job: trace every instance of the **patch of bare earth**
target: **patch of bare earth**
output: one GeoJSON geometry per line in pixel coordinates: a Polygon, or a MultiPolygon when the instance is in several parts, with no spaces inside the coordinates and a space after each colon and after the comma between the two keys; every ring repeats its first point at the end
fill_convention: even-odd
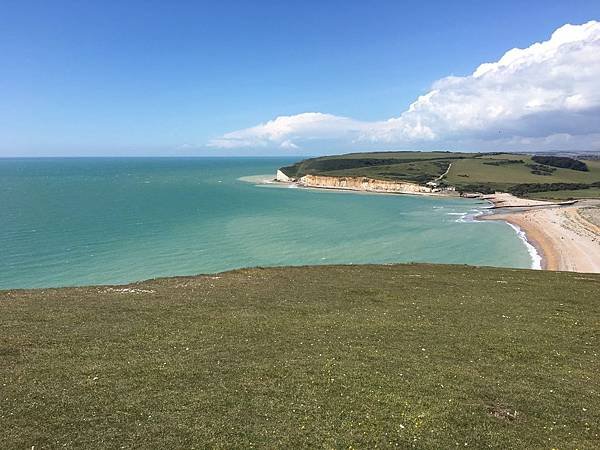
{"type": "Polygon", "coordinates": [[[488,413],[492,416],[504,420],[512,421],[516,420],[519,416],[519,414],[516,410],[509,408],[504,405],[499,404],[495,404],[488,407],[488,413]]]}
{"type": "Polygon", "coordinates": [[[600,228],[600,207],[595,207],[591,207],[581,208],[579,211],[580,214],[584,219],[600,228]]]}

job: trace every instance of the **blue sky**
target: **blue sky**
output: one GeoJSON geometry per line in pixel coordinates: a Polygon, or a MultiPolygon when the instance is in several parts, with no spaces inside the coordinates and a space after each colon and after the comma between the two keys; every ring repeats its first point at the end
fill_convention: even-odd
{"type": "MultiPolygon", "coordinates": [[[[400,116],[418,96],[429,92],[433,83],[447,76],[469,76],[481,63],[497,61],[512,47],[526,48],[538,41],[548,40],[553,32],[566,23],[581,24],[600,17],[600,2],[588,1],[387,1],[280,1],[234,2],[96,1],[1,1],[0,10],[0,156],[72,155],[277,154],[326,153],[326,145],[333,149],[427,147],[427,141],[380,140],[367,144],[341,138],[339,133],[306,135],[299,131],[284,140],[251,141],[248,145],[220,145],[219,137],[273,120],[277,117],[316,112],[370,124],[400,116]]],[[[455,141],[455,145],[480,137],[479,131],[455,141]]],[[[448,140],[432,140],[431,146],[444,146],[448,140]]],[[[530,133],[519,130],[516,135],[530,137],[530,133]]]]}

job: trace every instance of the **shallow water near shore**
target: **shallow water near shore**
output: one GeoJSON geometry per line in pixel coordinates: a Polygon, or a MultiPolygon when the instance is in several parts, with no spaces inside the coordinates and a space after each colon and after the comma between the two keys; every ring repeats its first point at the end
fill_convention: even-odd
{"type": "Polygon", "coordinates": [[[162,276],[208,273],[249,266],[356,263],[432,262],[529,268],[532,260],[527,248],[511,227],[502,222],[478,222],[471,219],[487,205],[476,200],[400,195],[358,195],[354,193],[277,187],[258,184],[244,177],[272,173],[298,158],[57,158],[53,159],[0,159],[0,288],[43,287],[122,283],[162,276]]]}

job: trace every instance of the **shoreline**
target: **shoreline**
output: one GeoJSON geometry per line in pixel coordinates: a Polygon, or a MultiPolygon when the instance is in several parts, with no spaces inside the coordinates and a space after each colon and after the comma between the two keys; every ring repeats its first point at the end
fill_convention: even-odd
{"type": "Polygon", "coordinates": [[[487,201],[491,206],[482,214],[474,217],[474,221],[493,220],[503,221],[514,230],[518,238],[522,241],[530,256],[531,262],[530,268],[534,270],[565,271],[588,273],[600,273],[600,200],[592,199],[556,202],[519,198],[507,193],[496,193],[490,196],[475,195],[460,196],[454,191],[407,192],[334,186],[312,186],[305,183],[289,182],[297,187],[341,191],[349,191],[361,193],[417,195],[444,198],[460,198],[487,201]],[[595,208],[598,212],[598,225],[593,224],[580,215],[578,211],[582,208],[595,208]]]}
{"type": "Polygon", "coordinates": [[[524,225],[522,221],[508,213],[493,213],[479,218],[482,221],[500,221],[505,223],[513,229],[519,238],[523,241],[529,252],[532,260],[532,269],[537,270],[559,270],[556,261],[555,252],[551,244],[546,239],[540,238],[536,228],[524,225]],[[529,249],[533,247],[533,252],[529,249]]]}
{"type": "MultiPolygon", "coordinates": [[[[372,189],[367,190],[354,188],[342,187],[334,187],[312,186],[294,181],[284,181],[275,179],[268,181],[263,179],[263,184],[275,185],[279,184],[297,188],[329,191],[348,192],[363,194],[412,195],[473,200],[483,200],[491,206],[485,211],[472,217],[474,221],[493,220],[502,220],[498,217],[491,218],[499,215],[492,210],[503,207],[499,205],[500,201],[495,202],[490,198],[472,195],[470,196],[461,196],[456,194],[455,191],[437,192],[400,192],[380,191],[372,189]]],[[[506,224],[514,230],[517,236],[522,242],[529,254],[531,260],[530,269],[535,270],[550,270],[547,264],[549,249],[535,238],[531,236],[532,233],[515,221],[507,220],[503,220],[506,224]]],[[[526,205],[537,207],[544,206],[548,202],[528,201],[526,205]]],[[[509,207],[520,207],[518,204],[514,205],[516,197],[511,196],[514,203],[509,207]]]]}
{"type": "MultiPolygon", "coordinates": [[[[343,192],[347,192],[361,194],[394,195],[408,195],[427,196],[441,198],[450,198],[470,200],[481,200],[486,202],[490,207],[472,217],[473,221],[494,220],[500,219],[485,218],[495,214],[491,212],[493,208],[499,208],[498,204],[488,198],[477,195],[463,196],[457,195],[455,191],[437,192],[400,192],[380,191],[373,189],[362,189],[343,187],[336,187],[312,186],[294,181],[271,179],[269,180],[263,179],[260,184],[277,185],[304,189],[343,192]]],[[[546,259],[543,247],[524,230],[517,224],[505,219],[504,221],[507,225],[512,228],[527,250],[531,260],[530,269],[535,270],[546,270],[545,263],[546,259]]],[[[538,202],[541,204],[547,202],[538,202]]]]}
{"type": "Polygon", "coordinates": [[[536,270],[545,270],[545,259],[543,250],[540,246],[536,241],[529,237],[525,231],[518,226],[508,221],[505,221],[516,233],[519,238],[523,242],[527,249],[531,259],[531,269],[536,270]]]}
{"type": "Polygon", "coordinates": [[[532,200],[520,199],[509,194],[497,194],[486,199],[496,206],[494,212],[480,217],[480,220],[488,220],[503,221],[522,233],[524,237],[536,250],[541,259],[540,265],[543,270],[558,271],[568,271],[588,273],[600,273],[600,226],[594,224],[580,214],[582,210],[597,211],[600,218],[600,200],[585,200],[570,204],[559,204],[532,200]],[[517,208],[514,210],[502,210],[504,207],[517,208]]]}
{"type": "Polygon", "coordinates": [[[294,188],[308,190],[314,190],[346,193],[365,194],[389,195],[412,196],[410,195],[419,196],[451,198],[465,198],[460,196],[435,192],[411,192],[391,191],[371,189],[368,190],[352,188],[340,187],[315,186],[300,184],[293,182],[289,183],[283,182],[275,182],[271,183],[261,183],[267,185],[273,185],[277,186],[278,184],[287,185],[288,188],[294,188]]]}
{"type": "Polygon", "coordinates": [[[502,221],[512,228],[525,246],[531,258],[531,269],[538,270],[583,272],[588,273],[600,273],[600,199],[592,199],[564,202],[554,202],[519,198],[507,193],[500,193],[484,196],[479,195],[459,196],[455,191],[427,192],[408,192],[360,188],[343,186],[314,186],[293,181],[270,180],[267,185],[293,186],[298,188],[360,193],[428,196],[442,198],[457,198],[486,200],[491,206],[483,213],[474,217],[474,221],[502,221]],[[581,209],[592,209],[598,213],[598,223],[591,222],[580,214],[581,209]]]}
{"type": "Polygon", "coordinates": [[[543,246],[531,236],[531,233],[523,229],[516,223],[508,219],[504,219],[500,218],[498,213],[499,205],[489,198],[481,198],[484,200],[490,205],[485,211],[474,218],[477,221],[483,222],[486,221],[501,221],[505,223],[515,231],[516,235],[524,244],[531,258],[531,264],[530,269],[535,270],[548,270],[546,262],[545,250],[543,246]]]}

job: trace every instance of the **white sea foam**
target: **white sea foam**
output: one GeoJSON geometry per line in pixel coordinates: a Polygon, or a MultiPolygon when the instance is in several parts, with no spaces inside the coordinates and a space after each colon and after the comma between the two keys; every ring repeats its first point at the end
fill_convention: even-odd
{"type": "MultiPolygon", "coordinates": [[[[255,184],[275,184],[273,175],[269,174],[265,174],[263,175],[259,175],[243,176],[236,179],[239,181],[255,184]]],[[[222,183],[222,179],[217,182],[222,183]]]]}
{"type": "Polygon", "coordinates": [[[541,267],[542,258],[535,247],[529,242],[526,235],[524,231],[523,231],[517,226],[513,224],[507,222],[509,226],[511,226],[516,232],[518,236],[524,243],[532,260],[531,268],[537,270],[542,270],[542,265],[541,267]]]}
{"type": "Polygon", "coordinates": [[[467,212],[455,213],[447,213],[447,215],[453,215],[460,216],[454,221],[457,223],[467,223],[474,222],[476,218],[484,213],[484,212],[478,209],[474,209],[467,212]]]}

